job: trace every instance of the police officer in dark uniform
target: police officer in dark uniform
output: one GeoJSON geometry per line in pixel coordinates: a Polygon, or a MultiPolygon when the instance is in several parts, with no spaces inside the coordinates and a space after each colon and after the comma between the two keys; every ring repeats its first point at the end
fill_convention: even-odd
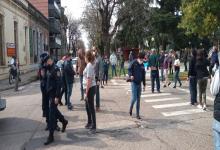
{"type": "Polygon", "coordinates": [[[39,68],[39,73],[40,85],[42,96],[42,105],[43,117],[47,118],[46,119],[47,126],[45,130],[48,130],[49,116],[49,96],[47,94],[46,87],[47,79],[46,75],[47,71],[46,64],[45,60],[50,56],[46,53],[44,53],[40,55],[41,62],[39,68]]]}
{"type": "Polygon", "coordinates": [[[47,79],[46,90],[49,97],[49,136],[47,140],[44,144],[46,145],[51,144],[54,140],[54,130],[56,129],[57,119],[62,123],[62,132],[65,132],[68,122],[61,113],[58,109],[57,106],[59,102],[59,98],[61,89],[61,73],[58,67],[59,66],[56,66],[51,57],[49,57],[45,60],[47,64],[47,79]]]}

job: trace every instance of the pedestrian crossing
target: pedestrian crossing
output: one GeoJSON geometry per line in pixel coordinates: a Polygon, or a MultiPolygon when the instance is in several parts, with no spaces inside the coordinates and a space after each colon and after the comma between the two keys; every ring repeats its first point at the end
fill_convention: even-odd
{"type": "MultiPolygon", "coordinates": [[[[146,86],[146,91],[142,92],[141,96],[141,100],[142,100],[146,103],[151,105],[151,107],[158,111],[160,111],[160,114],[164,116],[165,117],[172,117],[177,116],[190,115],[202,113],[206,112],[206,111],[190,105],[189,99],[189,95],[186,96],[188,97],[182,97],[178,95],[175,95],[175,93],[160,91],[163,93],[151,93],[151,86],[146,86]]],[[[123,82],[119,83],[116,81],[111,82],[116,84],[119,86],[123,85],[122,86],[126,92],[126,94],[131,94],[131,87],[130,83],[127,83],[123,82]]],[[[178,92],[183,92],[189,94],[189,91],[185,89],[179,88],[176,89],[180,91],[178,92]]],[[[213,98],[208,96],[207,95],[207,100],[213,101],[213,98]]]]}

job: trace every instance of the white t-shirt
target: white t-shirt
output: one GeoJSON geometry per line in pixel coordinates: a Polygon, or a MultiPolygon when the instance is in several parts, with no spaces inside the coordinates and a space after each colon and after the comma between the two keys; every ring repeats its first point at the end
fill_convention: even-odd
{"type": "Polygon", "coordinates": [[[174,66],[180,66],[180,60],[178,59],[177,58],[174,62],[174,66]]]}
{"type": "Polygon", "coordinates": [[[96,66],[90,63],[89,62],[83,72],[83,89],[86,89],[87,81],[88,78],[91,78],[92,80],[91,87],[96,86],[95,73],[95,68],[94,67],[96,66]]]}

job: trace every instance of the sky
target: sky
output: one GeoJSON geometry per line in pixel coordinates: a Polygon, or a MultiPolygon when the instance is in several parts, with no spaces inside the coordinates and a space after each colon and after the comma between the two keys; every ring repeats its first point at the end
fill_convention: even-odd
{"type": "MultiPolygon", "coordinates": [[[[65,14],[67,14],[71,13],[74,18],[76,19],[80,19],[84,10],[84,9],[86,5],[86,0],[61,0],[61,4],[65,9],[65,14]]],[[[82,39],[84,42],[87,49],[88,47],[88,41],[86,32],[82,30],[82,39]]]]}

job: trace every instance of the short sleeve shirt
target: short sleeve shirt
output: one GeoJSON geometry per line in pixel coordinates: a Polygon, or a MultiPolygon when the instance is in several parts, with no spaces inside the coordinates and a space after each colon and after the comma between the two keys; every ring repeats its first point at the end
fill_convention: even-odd
{"type": "Polygon", "coordinates": [[[91,78],[92,81],[91,86],[91,87],[96,86],[95,75],[95,65],[94,65],[90,63],[89,62],[83,72],[83,89],[86,89],[87,79],[90,78],[91,78]]]}

